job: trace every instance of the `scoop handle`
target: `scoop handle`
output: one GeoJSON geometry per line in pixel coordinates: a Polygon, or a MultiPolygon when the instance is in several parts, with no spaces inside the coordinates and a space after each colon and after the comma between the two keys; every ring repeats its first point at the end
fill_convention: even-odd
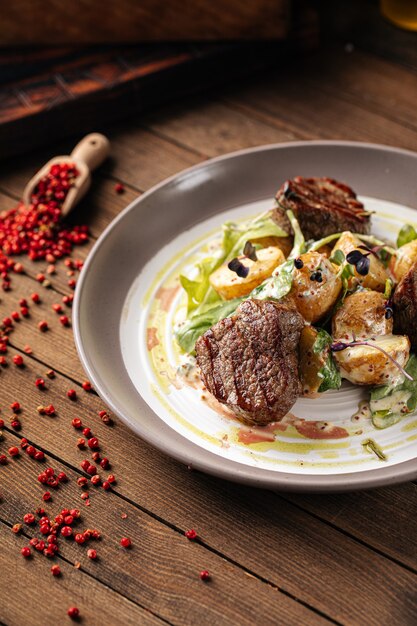
{"type": "Polygon", "coordinates": [[[70,156],[76,161],[81,161],[85,163],[89,169],[91,171],[98,167],[107,157],[110,151],[110,142],[105,136],[99,133],[91,133],[84,137],[74,148],[70,156]]]}

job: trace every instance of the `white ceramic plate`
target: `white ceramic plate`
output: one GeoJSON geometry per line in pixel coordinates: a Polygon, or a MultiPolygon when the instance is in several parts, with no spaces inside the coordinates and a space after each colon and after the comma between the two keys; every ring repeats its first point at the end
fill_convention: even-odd
{"type": "Polygon", "coordinates": [[[385,430],[375,430],[367,416],[358,412],[359,402],[366,397],[367,391],[346,383],[341,390],[326,393],[315,399],[299,399],[282,425],[273,429],[248,429],[234,419],[202,389],[196,372],[188,369],[173,336],[174,324],[183,317],[185,300],[177,279],[180,273],[189,273],[218,233],[222,223],[228,219],[238,220],[272,208],[274,191],[285,179],[299,174],[331,176],[347,182],[358,192],[369,210],[375,211],[372,232],[379,237],[393,240],[403,223],[417,223],[416,154],[363,144],[327,142],[305,142],[246,151],[213,160],[180,174],[152,190],[130,205],[105,231],[89,256],[78,285],[74,310],[74,323],[77,346],[86,369],[97,390],[116,413],[143,437],[166,452],[195,467],[227,478],[264,486],[297,490],[338,490],[373,486],[417,477],[417,415],[404,418],[401,422],[385,430]],[[387,459],[381,460],[364,443],[371,438],[383,450],[387,459]]]}

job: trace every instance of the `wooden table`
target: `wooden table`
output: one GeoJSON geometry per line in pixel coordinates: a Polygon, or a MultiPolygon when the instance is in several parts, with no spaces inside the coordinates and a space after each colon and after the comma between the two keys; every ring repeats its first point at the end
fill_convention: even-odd
{"type": "MultiPolygon", "coordinates": [[[[105,407],[98,397],[81,389],[85,376],[75,350],[71,329],[63,327],[51,307],[69,292],[66,265],[59,263],[48,290],[37,283],[34,276],[46,266],[23,261],[27,273],[13,276],[13,291],[1,294],[0,320],[18,307],[18,299],[39,291],[42,303],[30,306],[30,318],[16,323],[7,355],[8,367],[0,369],[1,416],[6,422],[0,454],[24,437],[47,453],[47,464],[68,474],[69,482],[53,492],[53,500],[44,507],[53,516],[64,507],[80,509],[82,518],[76,528],[98,528],[103,539],[93,545],[100,557],[95,561],[88,559],[86,546],[62,539],[59,563],[63,575],[56,579],[50,574],[51,561],[37,553],[27,560],[19,552],[37,530],[25,524],[20,535],[11,533],[11,526],[43,504],[41,497],[45,489],[37,481],[40,465],[23,453],[0,469],[0,622],[8,626],[68,624],[67,607],[78,606],[85,625],[190,624],[358,624],[362,625],[415,624],[417,612],[417,487],[412,483],[367,492],[338,495],[289,495],[245,488],[194,472],[161,454],[135,436],[117,418],[113,427],[103,424],[97,412],[105,407]],[[79,434],[70,423],[77,416],[97,434],[117,481],[111,491],[90,487],[90,506],[85,506],[76,480],[81,476],[80,461],[89,455],[75,446],[79,434]],[[20,401],[22,430],[14,433],[8,426],[11,402],[20,401]],[[54,404],[57,417],[38,415],[38,404],[54,404]],[[25,368],[18,368],[11,362],[14,354],[24,354],[25,368]],[[47,390],[42,392],[33,385],[36,377],[46,378],[47,390]],[[193,527],[198,533],[198,541],[189,541],[183,533],[193,527]],[[121,537],[131,537],[132,547],[129,551],[118,545],[121,537]],[[211,580],[205,583],[198,576],[201,569],[209,569],[211,580]],[[36,323],[47,320],[51,330],[41,334],[36,323]],[[70,387],[77,391],[76,402],[65,397],[70,387]],[[45,371],[53,367],[57,377],[49,381],[45,371]],[[34,350],[30,356],[24,352],[26,344],[34,350]]],[[[158,181],[208,157],[258,144],[314,138],[361,140],[417,149],[417,76],[414,68],[339,44],[261,76],[118,125],[105,129],[112,142],[112,159],[96,174],[93,188],[73,219],[90,223],[93,241],[124,206],[158,181]],[[117,196],[114,184],[123,182],[126,192],[117,196]]],[[[0,176],[0,208],[9,208],[19,196],[27,179],[44,160],[71,147],[73,142],[3,165],[0,176]]],[[[85,258],[91,245],[75,250],[74,258],[85,258]]]]}

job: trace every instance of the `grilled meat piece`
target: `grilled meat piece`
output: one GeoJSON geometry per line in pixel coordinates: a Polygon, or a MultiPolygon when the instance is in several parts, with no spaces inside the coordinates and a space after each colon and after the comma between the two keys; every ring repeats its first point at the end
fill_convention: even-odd
{"type": "Polygon", "coordinates": [[[351,188],[344,184],[329,178],[304,178],[299,176],[285,182],[275,195],[279,206],[273,210],[273,219],[288,232],[292,230],[285,211],[291,209],[298,220],[306,240],[312,239],[316,240],[334,233],[348,231],[363,234],[369,233],[370,227],[370,214],[364,209],[364,205],[358,200],[355,193],[351,188]]]}
{"type": "Polygon", "coordinates": [[[393,298],[394,322],[394,333],[407,335],[410,340],[412,351],[417,351],[417,263],[415,263],[402,279],[396,288],[393,298]]]}
{"type": "Polygon", "coordinates": [[[210,392],[222,403],[226,405],[243,421],[250,424],[263,425],[282,418],[292,407],[301,391],[298,370],[298,345],[304,321],[296,310],[279,303],[249,299],[240,304],[234,316],[221,320],[199,338],[196,343],[197,360],[203,381],[210,392]]]}

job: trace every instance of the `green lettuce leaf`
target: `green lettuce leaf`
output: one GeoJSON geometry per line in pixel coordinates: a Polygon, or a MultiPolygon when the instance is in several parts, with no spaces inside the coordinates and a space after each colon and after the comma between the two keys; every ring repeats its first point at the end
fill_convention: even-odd
{"type": "Polygon", "coordinates": [[[321,379],[322,377],[322,382],[318,390],[319,394],[331,389],[339,389],[341,385],[341,375],[332,354],[330,347],[332,340],[331,336],[323,329],[317,327],[317,338],[313,346],[313,352],[316,354],[327,353],[327,357],[325,362],[318,374],[321,379]]]}
{"type": "Polygon", "coordinates": [[[406,224],[400,229],[397,239],[397,247],[399,248],[408,243],[416,239],[417,239],[417,232],[413,226],[406,224]]]}
{"type": "Polygon", "coordinates": [[[415,411],[417,407],[417,356],[412,353],[405,369],[413,378],[413,381],[406,379],[402,382],[395,385],[388,385],[375,388],[371,392],[370,401],[370,405],[372,421],[375,427],[381,429],[385,428],[394,424],[407,414],[415,411]],[[400,411],[405,408],[405,412],[400,411]]]}

